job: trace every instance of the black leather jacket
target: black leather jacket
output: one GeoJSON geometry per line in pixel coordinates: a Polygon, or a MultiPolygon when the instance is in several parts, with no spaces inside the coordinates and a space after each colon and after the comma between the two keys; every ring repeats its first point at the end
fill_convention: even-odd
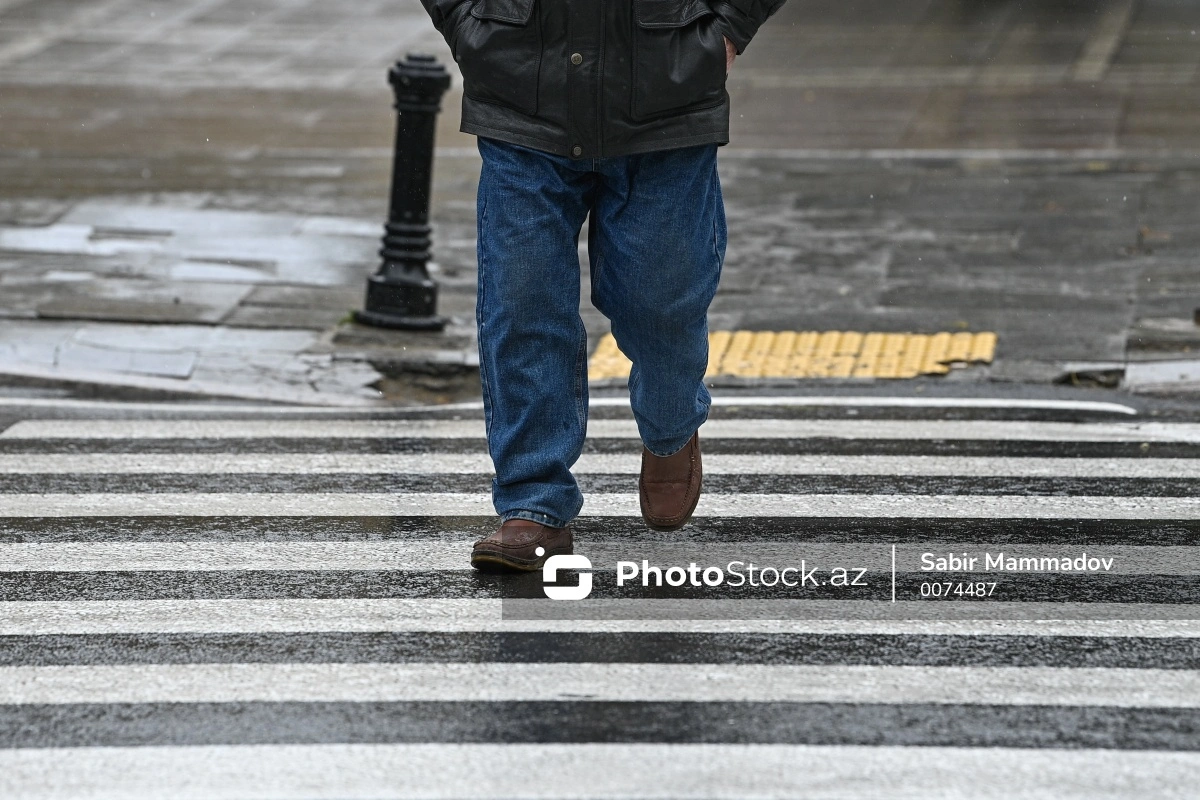
{"type": "Polygon", "coordinates": [[[728,141],[729,99],[725,87],[725,36],[742,52],[764,21],[786,0],[421,0],[449,45],[464,77],[462,131],[576,158],[605,157],[728,141]]]}

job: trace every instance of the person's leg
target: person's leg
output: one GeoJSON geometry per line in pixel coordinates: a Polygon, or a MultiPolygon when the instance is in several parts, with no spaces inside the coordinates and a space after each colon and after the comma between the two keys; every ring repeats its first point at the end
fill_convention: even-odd
{"type": "Polygon", "coordinates": [[[711,397],[703,381],[708,359],[707,310],[715,294],[725,253],[727,231],[716,165],[716,145],[710,145],[600,160],[601,179],[589,228],[593,304],[610,319],[615,340],[633,364],[629,380],[631,405],[645,447],[656,457],[680,452],[707,417],[711,397]]]}
{"type": "Polygon", "coordinates": [[[522,519],[557,528],[564,527],[582,508],[582,496],[570,469],[581,453],[587,423],[586,334],[579,312],[578,236],[587,212],[593,174],[567,159],[480,137],[479,147],[483,160],[478,196],[478,286],[477,315],[481,377],[489,450],[497,472],[493,484],[493,503],[502,520],[522,519]]]}

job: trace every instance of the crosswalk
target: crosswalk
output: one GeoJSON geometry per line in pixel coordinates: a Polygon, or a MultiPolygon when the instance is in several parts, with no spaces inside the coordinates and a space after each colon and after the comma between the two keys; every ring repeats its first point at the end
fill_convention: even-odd
{"type": "Polygon", "coordinates": [[[469,570],[469,544],[494,526],[483,422],[471,411],[391,418],[244,412],[235,419],[148,411],[141,419],[22,417],[0,429],[0,798],[744,798],[1013,798],[1194,797],[1200,772],[1200,566],[1200,425],[1152,421],[1099,408],[1072,414],[990,406],[898,412],[876,402],[823,410],[758,402],[717,410],[703,429],[706,492],[690,525],[676,535],[651,532],[640,523],[636,490],[639,442],[627,408],[597,406],[577,474],[587,499],[576,529],[576,551],[591,560],[592,595],[581,601],[548,601],[539,574],[499,577],[469,570]],[[619,561],[653,564],[847,565],[861,570],[862,588],[833,584],[657,587],[618,583],[619,561]],[[1059,564],[1008,572],[923,571],[921,558],[1002,553],[1059,564]],[[995,596],[927,596],[931,592],[992,582],[995,596]]]}

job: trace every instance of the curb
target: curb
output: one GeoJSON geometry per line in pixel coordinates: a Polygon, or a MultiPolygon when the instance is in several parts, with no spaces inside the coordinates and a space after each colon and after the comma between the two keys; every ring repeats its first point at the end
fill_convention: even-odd
{"type": "Polygon", "coordinates": [[[5,384],[69,389],[87,397],[103,397],[129,399],[218,399],[245,400],[271,404],[301,405],[321,407],[371,408],[385,409],[393,406],[380,398],[348,395],[323,395],[317,392],[292,391],[281,389],[257,388],[212,382],[125,375],[89,370],[73,370],[10,364],[0,366],[0,382],[5,384]]]}

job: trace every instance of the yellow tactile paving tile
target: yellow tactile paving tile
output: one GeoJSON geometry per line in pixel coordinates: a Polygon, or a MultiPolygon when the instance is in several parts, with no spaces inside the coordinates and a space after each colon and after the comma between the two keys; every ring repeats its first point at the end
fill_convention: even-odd
{"type": "MultiPolygon", "coordinates": [[[[907,378],[948,373],[951,368],[992,361],[998,337],[994,332],[942,332],[926,334],[843,331],[742,331],[711,331],[709,338],[709,363],[704,377],[728,376],[758,378],[907,378]]],[[[628,377],[631,364],[620,350],[611,334],[606,334],[599,342],[589,362],[589,379],[594,380],[628,377]]]]}
{"type": "Polygon", "coordinates": [[[950,345],[951,334],[946,332],[939,332],[930,337],[926,347],[926,352],[920,370],[920,374],[944,374],[949,371],[946,356],[950,345]]]}
{"type": "Polygon", "coordinates": [[[977,362],[990,362],[993,357],[998,338],[994,332],[984,332],[974,335],[967,360],[972,363],[977,362]]]}
{"type": "Polygon", "coordinates": [[[855,366],[852,372],[852,377],[870,377],[874,376],[875,367],[881,351],[884,337],[883,333],[873,332],[865,335],[862,346],[856,357],[855,366]]]}
{"type": "Polygon", "coordinates": [[[950,338],[949,348],[945,357],[947,361],[951,363],[960,362],[966,362],[969,357],[973,338],[972,334],[966,333],[955,333],[950,338]]]}

